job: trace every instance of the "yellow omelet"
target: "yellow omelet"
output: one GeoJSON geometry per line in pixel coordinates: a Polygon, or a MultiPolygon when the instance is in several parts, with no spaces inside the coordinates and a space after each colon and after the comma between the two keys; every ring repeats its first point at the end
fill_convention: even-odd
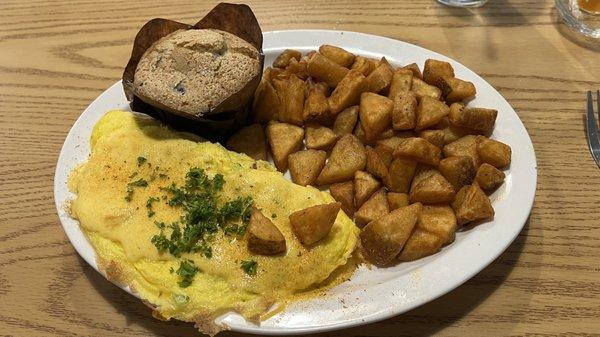
{"type": "Polygon", "coordinates": [[[69,187],[76,197],[71,204],[71,214],[77,219],[96,252],[98,265],[112,281],[128,285],[164,319],[174,318],[196,323],[202,332],[213,334],[224,328],[212,323],[215,317],[232,310],[249,319],[257,320],[276,303],[285,303],[324,282],[332,273],[348,263],[356,244],[359,230],[343,211],[339,212],[330,233],[311,248],[304,247],[293,234],[288,217],[290,213],[310,206],[334,202],[333,198],[327,193],[312,187],[302,187],[291,182],[267,162],[256,161],[245,155],[229,151],[220,145],[204,141],[193,135],[175,131],[149,117],[124,111],[109,111],[94,127],[91,138],[91,153],[89,160],[71,173],[69,187]],[[287,247],[286,253],[273,256],[254,255],[248,250],[246,235],[231,235],[218,231],[210,241],[213,256],[209,258],[201,253],[185,253],[178,257],[164,251],[160,252],[151,239],[162,231],[155,223],[172,223],[180,220],[184,210],[169,205],[165,189],[172,185],[181,186],[185,184],[186,174],[192,167],[201,168],[209,178],[221,173],[225,182],[219,195],[221,202],[245,196],[252,197],[254,205],[262,211],[285,236],[287,247]],[[174,272],[183,260],[192,261],[199,270],[188,287],[180,287],[181,276],[174,272]],[[250,276],[241,266],[242,261],[256,261],[256,273],[250,276]],[[130,187],[132,182],[141,179],[147,182],[146,186],[130,187]],[[157,198],[149,205],[149,198],[157,198]]]}

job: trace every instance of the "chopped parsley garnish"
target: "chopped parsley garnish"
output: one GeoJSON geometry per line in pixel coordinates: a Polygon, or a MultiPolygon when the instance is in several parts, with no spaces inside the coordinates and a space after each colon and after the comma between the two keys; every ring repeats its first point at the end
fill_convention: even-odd
{"type": "Polygon", "coordinates": [[[160,252],[167,252],[179,258],[183,253],[200,253],[207,258],[212,258],[212,249],[209,242],[220,229],[227,235],[244,235],[250,216],[253,202],[251,197],[239,197],[231,201],[225,202],[220,208],[218,204],[219,195],[225,183],[223,176],[219,174],[210,179],[203,170],[198,168],[191,168],[187,174],[184,186],[178,186],[174,183],[161,189],[167,193],[167,204],[173,207],[180,207],[184,212],[179,221],[168,226],[163,225],[160,229],[160,233],[152,237],[151,241],[160,252]],[[170,234],[167,234],[167,226],[170,230],[170,234]]]}
{"type": "Polygon", "coordinates": [[[194,277],[200,270],[197,266],[195,266],[194,262],[190,260],[182,260],[178,269],[175,273],[181,277],[181,280],[177,283],[181,288],[185,288],[191,285],[194,277]]]}
{"type": "Polygon", "coordinates": [[[147,160],[145,157],[140,156],[138,157],[137,158],[137,165],[138,167],[144,164],[147,160]]]}
{"type": "Polygon", "coordinates": [[[152,204],[155,202],[160,200],[159,198],[153,197],[149,197],[146,203],[146,207],[148,210],[148,217],[151,217],[155,215],[155,213],[152,208],[152,204]]]}
{"type": "Polygon", "coordinates": [[[145,179],[141,178],[137,180],[129,183],[128,182],[125,199],[129,203],[132,199],[134,190],[133,187],[147,187],[148,183],[145,179]]]}
{"type": "Polygon", "coordinates": [[[257,271],[257,262],[253,260],[244,260],[242,261],[241,262],[241,267],[247,275],[253,276],[256,275],[257,271]]]}

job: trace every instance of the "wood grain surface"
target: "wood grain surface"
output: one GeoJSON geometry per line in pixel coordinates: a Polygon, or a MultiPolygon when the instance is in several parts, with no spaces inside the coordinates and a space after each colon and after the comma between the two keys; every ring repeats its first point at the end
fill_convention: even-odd
{"type": "MultiPolygon", "coordinates": [[[[561,23],[551,1],[525,0],[491,0],[485,7],[475,10],[446,8],[431,0],[409,1],[293,1],[282,0],[250,2],[264,30],[311,28],[349,30],[381,35],[414,43],[455,58],[488,80],[515,108],[533,139],[538,162],[539,176],[535,204],[527,225],[513,244],[491,265],[456,290],[411,312],[385,321],[320,336],[509,336],[600,335],[600,171],[591,158],[586,143],[583,120],[585,91],[600,88],[600,47],[577,39],[561,23]]],[[[191,324],[156,321],[142,303],[105,280],[76,255],[60,226],[53,201],[53,177],[58,154],[69,129],[88,103],[119,78],[128,58],[135,33],[147,20],[160,16],[192,24],[216,3],[209,1],[170,1],[2,0],[0,6],[0,336],[198,336],[191,324]]],[[[236,333],[226,333],[222,336],[243,336],[236,333]]]]}

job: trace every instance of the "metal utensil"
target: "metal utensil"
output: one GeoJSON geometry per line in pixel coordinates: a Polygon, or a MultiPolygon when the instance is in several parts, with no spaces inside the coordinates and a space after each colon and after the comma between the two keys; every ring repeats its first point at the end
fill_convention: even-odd
{"type": "MultiPolygon", "coordinates": [[[[591,91],[587,91],[587,105],[586,124],[587,138],[589,147],[592,155],[598,166],[600,167],[600,141],[598,137],[598,125],[594,113],[594,109],[592,93],[591,91]]],[[[597,110],[600,117],[600,90],[596,92],[597,110]]]]}

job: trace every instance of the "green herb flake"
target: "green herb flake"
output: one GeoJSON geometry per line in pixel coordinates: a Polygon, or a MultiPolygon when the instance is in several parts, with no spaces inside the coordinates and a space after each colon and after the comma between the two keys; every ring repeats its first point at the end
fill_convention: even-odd
{"type": "Polygon", "coordinates": [[[193,281],[194,276],[200,271],[198,267],[196,267],[193,261],[189,260],[184,260],[180,262],[180,265],[176,273],[178,275],[182,278],[178,283],[181,288],[185,288],[191,285],[193,281]]]}
{"type": "Polygon", "coordinates": [[[146,187],[148,186],[148,182],[145,179],[141,178],[137,180],[129,183],[128,185],[134,187],[146,187]]]}
{"type": "Polygon", "coordinates": [[[140,156],[138,157],[137,158],[137,165],[138,167],[144,164],[147,160],[145,157],[140,156]]]}
{"type": "Polygon", "coordinates": [[[242,261],[241,262],[241,269],[244,270],[245,273],[251,276],[252,276],[256,275],[257,271],[257,262],[253,260],[244,260],[242,261]]]}
{"type": "Polygon", "coordinates": [[[137,172],[133,172],[129,177],[130,179],[133,178],[138,175],[138,172],[136,171],[137,172]]]}
{"type": "Polygon", "coordinates": [[[278,216],[274,213],[272,213],[271,217],[272,219],[276,219],[277,217],[278,216]]]}

